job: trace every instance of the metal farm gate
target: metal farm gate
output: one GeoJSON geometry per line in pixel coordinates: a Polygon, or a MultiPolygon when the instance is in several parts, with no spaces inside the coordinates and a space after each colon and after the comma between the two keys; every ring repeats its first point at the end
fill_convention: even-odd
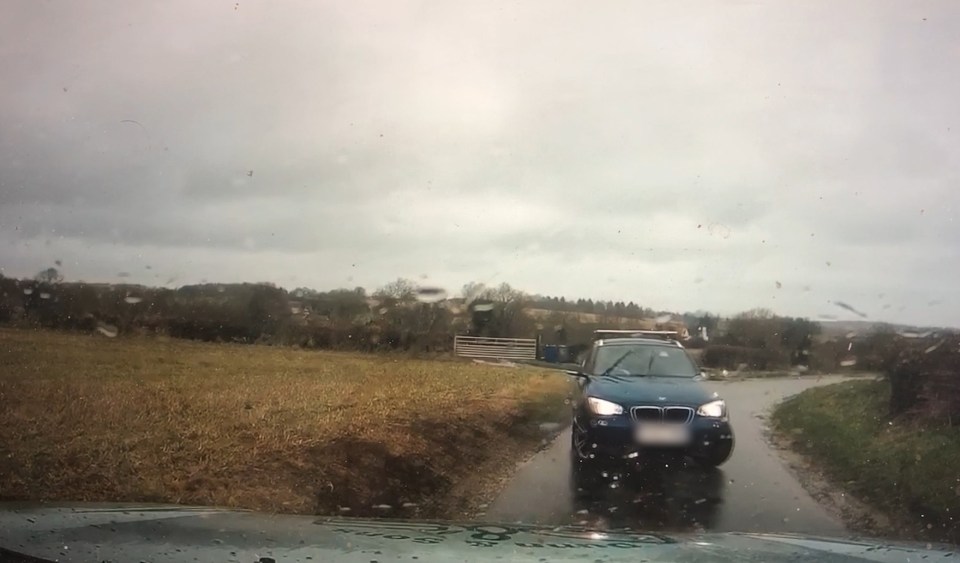
{"type": "Polygon", "coordinates": [[[537,360],[537,339],[498,338],[463,336],[455,336],[454,351],[457,356],[476,358],[489,358],[513,360],[537,360]]]}

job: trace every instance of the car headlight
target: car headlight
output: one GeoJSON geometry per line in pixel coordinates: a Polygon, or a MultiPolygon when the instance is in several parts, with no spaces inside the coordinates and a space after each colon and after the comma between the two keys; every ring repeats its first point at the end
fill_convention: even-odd
{"type": "Polygon", "coordinates": [[[698,408],[697,413],[700,416],[714,418],[724,418],[726,415],[726,408],[724,400],[716,400],[702,405],[698,408]]]}
{"type": "Polygon", "coordinates": [[[623,413],[623,408],[621,405],[605,400],[593,397],[588,397],[587,402],[592,412],[598,415],[605,416],[619,415],[623,413]]]}

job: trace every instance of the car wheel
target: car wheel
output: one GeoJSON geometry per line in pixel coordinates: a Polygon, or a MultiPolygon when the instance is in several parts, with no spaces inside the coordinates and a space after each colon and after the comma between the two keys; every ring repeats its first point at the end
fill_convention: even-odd
{"type": "Polygon", "coordinates": [[[701,464],[711,467],[718,467],[728,460],[732,453],[734,444],[732,440],[728,441],[722,442],[720,446],[712,450],[705,456],[697,459],[701,464]]]}
{"type": "Polygon", "coordinates": [[[600,480],[600,462],[588,448],[585,432],[578,430],[575,421],[572,430],[570,454],[570,472],[571,486],[575,497],[588,495],[597,488],[600,480]]]}

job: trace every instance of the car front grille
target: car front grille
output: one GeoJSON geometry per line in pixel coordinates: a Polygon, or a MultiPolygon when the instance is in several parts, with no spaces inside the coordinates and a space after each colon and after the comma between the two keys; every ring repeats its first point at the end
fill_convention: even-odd
{"type": "Polygon", "coordinates": [[[642,423],[645,422],[659,422],[673,424],[689,424],[692,420],[694,416],[694,409],[689,407],[677,406],[668,406],[664,407],[656,406],[637,406],[631,408],[631,415],[634,421],[642,423]]]}

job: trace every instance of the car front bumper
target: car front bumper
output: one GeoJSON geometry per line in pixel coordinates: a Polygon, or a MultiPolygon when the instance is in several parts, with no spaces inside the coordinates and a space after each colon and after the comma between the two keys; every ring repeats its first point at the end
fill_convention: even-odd
{"type": "Polygon", "coordinates": [[[734,442],[734,435],[728,419],[716,419],[696,416],[687,426],[690,432],[690,441],[684,446],[651,446],[639,444],[635,438],[638,423],[625,416],[592,418],[577,417],[574,422],[576,429],[585,433],[584,453],[591,454],[596,458],[638,460],[658,454],[671,454],[680,453],[695,458],[715,458],[721,452],[731,452],[734,442]]]}

